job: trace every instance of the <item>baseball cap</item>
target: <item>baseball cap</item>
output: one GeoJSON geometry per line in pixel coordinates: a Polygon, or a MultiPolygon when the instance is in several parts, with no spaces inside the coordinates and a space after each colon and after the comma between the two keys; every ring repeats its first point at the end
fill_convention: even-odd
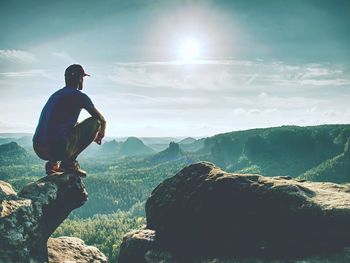
{"type": "Polygon", "coordinates": [[[65,77],[77,75],[78,76],[90,76],[89,74],[85,73],[85,72],[82,66],[78,64],[72,64],[74,65],[70,65],[65,71],[65,77]]]}

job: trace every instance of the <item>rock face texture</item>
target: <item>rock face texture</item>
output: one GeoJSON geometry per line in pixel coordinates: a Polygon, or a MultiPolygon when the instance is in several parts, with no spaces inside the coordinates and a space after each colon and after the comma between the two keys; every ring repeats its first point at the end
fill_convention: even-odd
{"type": "Polygon", "coordinates": [[[104,263],[108,262],[107,258],[100,250],[95,247],[91,246],[86,246],[83,240],[73,237],[60,237],[58,238],[50,238],[48,241],[48,254],[50,263],[67,262],[95,263],[97,262],[104,263]]]}
{"type": "Polygon", "coordinates": [[[146,204],[147,228],[125,236],[120,253],[119,263],[129,262],[284,262],[302,259],[306,262],[326,262],[331,258],[337,262],[350,262],[348,249],[344,250],[350,243],[350,184],[340,185],[329,183],[318,183],[292,180],[286,177],[265,177],[253,174],[234,174],[223,171],[210,163],[202,162],[188,166],[173,177],[166,180],[153,191],[146,204]],[[138,261],[128,261],[127,254],[132,251],[134,255],[138,254],[138,261]],[[208,258],[237,258],[227,261],[218,259],[211,261],[208,258]]]}
{"type": "Polygon", "coordinates": [[[87,199],[87,193],[83,184],[80,178],[71,174],[56,175],[48,176],[26,186],[17,194],[7,182],[0,181],[0,262],[48,262],[48,255],[47,242],[49,237],[68,215],[72,210],[81,206],[87,199]]]}
{"type": "Polygon", "coordinates": [[[121,262],[144,262],[144,258],[147,251],[152,249],[154,245],[155,241],[155,231],[147,229],[137,230],[127,233],[123,238],[123,242],[121,246],[118,261],[121,262]]]}

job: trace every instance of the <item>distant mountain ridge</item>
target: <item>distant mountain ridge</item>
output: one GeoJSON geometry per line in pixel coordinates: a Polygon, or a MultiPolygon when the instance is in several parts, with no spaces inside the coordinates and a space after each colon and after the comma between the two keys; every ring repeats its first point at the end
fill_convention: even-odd
{"type": "Polygon", "coordinates": [[[155,151],[149,147],[144,144],[141,140],[135,137],[129,137],[125,142],[121,144],[119,151],[119,154],[123,156],[131,156],[147,154],[154,153],[155,151]]]}
{"type": "Polygon", "coordinates": [[[179,144],[174,142],[170,142],[169,147],[166,149],[160,152],[153,155],[150,159],[152,163],[160,162],[173,161],[181,158],[185,156],[185,155],[184,151],[182,151],[179,144]]]}
{"type": "MultiPolygon", "coordinates": [[[[267,128],[261,128],[224,133],[201,139],[196,139],[191,137],[185,138],[175,143],[179,150],[176,154],[164,143],[147,145],[138,137],[129,137],[123,142],[115,140],[107,141],[100,147],[94,144],[85,150],[80,158],[114,159],[124,157],[142,157],[148,155],[152,159],[152,163],[157,162],[177,161],[185,156],[189,160],[203,160],[211,162],[220,167],[231,172],[250,173],[257,173],[269,176],[286,176],[306,178],[313,180],[324,180],[338,182],[350,182],[350,173],[342,168],[347,165],[348,159],[344,158],[345,145],[350,136],[350,124],[338,124],[336,125],[327,125],[300,127],[296,126],[286,126],[267,128]]],[[[28,144],[28,138],[24,137],[13,140],[19,143],[23,141],[28,144]]],[[[159,138],[149,138],[149,142],[160,142],[159,138]]],[[[31,147],[26,150],[33,155],[31,147]]],[[[166,140],[171,137],[161,137],[166,140]]]]}
{"type": "Polygon", "coordinates": [[[11,165],[20,165],[27,164],[28,162],[32,160],[32,159],[26,150],[20,146],[15,142],[12,142],[1,145],[0,146],[0,166],[11,165]]]}
{"type": "MultiPolygon", "coordinates": [[[[151,148],[145,145],[139,138],[133,137],[128,137],[124,142],[120,142],[115,140],[108,141],[104,143],[100,149],[96,149],[96,151],[95,155],[97,155],[99,159],[100,158],[117,158],[135,156],[145,155],[155,153],[155,151],[151,148]]],[[[92,155],[90,152],[90,156],[92,155]]]]}
{"type": "Polygon", "coordinates": [[[29,136],[31,137],[34,135],[31,133],[22,133],[18,132],[20,133],[0,133],[0,138],[13,138],[17,139],[23,137],[29,136]]]}
{"type": "MultiPolygon", "coordinates": [[[[205,139],[204,146],[197,154],[201,154],[202,157],[231,172],[252,173],[258,173],[264,175],[282,175],[296,177],[317,166],[323,162],[340,154],[344,151],[345,144],[350,135],[350,125],[322,125],[305,127],[293,126],[287,126],[239,131],[216,135],[205,139]]],[[[350,179],[350,174],[346,176],[350,179]]],[[[327,180],[332,181],[332,177],[327,180]]]]}
{"type": "Polygon", "coordinates": [[[191,137],[186,137],[188,138],[183,139],[177,143],[181,144],[188,144],[192,143],[196,141],[196,139],[191,137]]]}

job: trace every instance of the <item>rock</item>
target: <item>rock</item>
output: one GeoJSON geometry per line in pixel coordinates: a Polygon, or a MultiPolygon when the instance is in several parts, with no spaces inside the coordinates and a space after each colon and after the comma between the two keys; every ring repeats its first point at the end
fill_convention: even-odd
{"type": "Polygon", "coordinates": [[[0,200],[5,200],[9,199],[10,200],[16,197],[17,194],[13,189],[11,185],[3,181],[0,181],[0,200]]]}
{"type": "MultiPolygon", "coordinates": [[[[154,237],[152,242],[144,245],[138,244],[142,249],[143,260],[129,262],[153,262],[146,259],[155,255],[154,251],[166,251],[180,262],[295,262],[299,259],[308,260],[304,262],[328,262],[326,261],[315,261],[315,257],[324,260],[335,258],[340,260],[331,262],[348,262],[349,254],[343,250],[350,245],[350,184],[341,185],[330,183],[319,183],[304,181],[298,181],[285,177],[265,177],[254,174],[236,174],[228,173],[207,162],[202,162],[186,167],[173,177],[166,180],[154,189],[146,204],[147,228],[154,231],[154,237]],[[224,261],[223,258],[230,258],[234,261],[224,261]],[[207,261],[216,258],[220,261],[207,261]],[[144,254],[145,246],[148,250],[144,254]]],[[[128,247],[133,247],[132,243],[141,241],[132,237],[128,241],[128,245],[121,245],[121,254],[127,254],[128,247]]],[[[168,257],[164,262],[171,262],[167,253],[168,257]]],[[[139,253],[134,248],[133,253],[139,253]]]]}
{"type": "Polygon", "coordinates": [[[83,240],[73,237],[60,237],[58,238],[49,238],[48,243],[48,255],[50,263],[67,262],[96,263],[94,262],[104,263],[109,262],[107,258],[100,250],[95,247],[91,246],[86,246],[83,240]]]}
{"type": "Polygon", "coordinates": [[[144,259],[144,256],[147,251],[153,247],[154,240],[155,236],[155,232],[148,229],[142,230],[137,230],[129,232],[123,237],[123,241],[122,243],[118,260],[119,263],[140,262],[144,259]]]}
{"type": "MultiPolygon", "coordinates": [[[[313,257],[303,258],[302,260],[280,259],[281,260],[275,259],[247,258],[202,258],[194,261],[193,263],[348,263],[350,260],[350,255],[347,255],[348,251],[345,251],[342,253],[320,257],[319,256],[313,257]]],[[[145,262],[148,263],[180,263],[174,260],[173,256],[168,252],[164,252],[149,250],[145,256],[145,262]]]]}
{"type": "Polygon", "coordinates": [[[177,262],[174,257],[171,253],[167,251],[155,250],[149,250],[145,253],[144,258],[145,262],[148,263],[175,263],[177,262]]]}
{"type": "Polygon", "coordinates": [[[69,214],[72,210],[81,206],[87,199],[87,194],[84,186],[80,178],[71,174],[63,174],[59,175],[47,176],[37,181],[26,186],[17,194],[8,183],[0,181],[0,262],[47,262],[48,257],[47,244],[47,240],[57,227],[69,214]]]}
{"type": "Polygon", "coordinates": [[[155,231],[148,229],[142,229],[138,230],[135,230],[128,233],[123,237],[123,241],[120,250],[118,261],[118,263],[137,263],[141,262],[154,263],[175,263],[174,259],[170,252],[166,251],[156,250],[157,245],[155,241],[155,231]]]}

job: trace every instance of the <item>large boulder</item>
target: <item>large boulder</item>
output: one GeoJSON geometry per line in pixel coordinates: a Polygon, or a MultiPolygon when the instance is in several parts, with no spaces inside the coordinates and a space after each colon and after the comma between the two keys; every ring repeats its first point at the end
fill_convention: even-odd
{"type": "MultiPolygon", "coordinates": [[[[313,260],[315,256],[321,255],[323,260],[328,260],[331,255],[347,263],[349,253],[344,253],[344,248],[350,245],[350,184],[341,185],[330,183],[318,183],[293,180],[287,177],[265,177],[254,174],[236,174],[228,173],[207,162],[202,162],[186,167],[173,177],[166,180],[153,191],[146,204],[147,228],[154,231],[152,242],[148,241],[146,245],[147,249],[141,262],[157,262],[148,259],[161,252],[166,254],[168,259],[162,262],[171,262],[169,254],[173,256],[182,262],[201,262],[198,258],[214,258],[218,257],[231,258],[256,258],[267,260],[273,259],[277,262],[285,260],[304,259],[308,262],[319,262],[313,260]]],[[[140,244],[141,232],[132,240],[128,240],[128,245],[121,248],[133,247],[132,243],[138,242],[138,246],[145,250],[145,245],[140,244]]],[[[124,251],[120,251],[121,255],[128,254],[124,251]]],[[[242,262],[237,260],[228,262],[242,262]]]]}
{"type": "Polygon", "coordinates": [[[87,199],[87,193],[83,183],[80,178],[75,175],[66,173],[68,174],[47,176],[37,181],[26,186],[17,194],[7,182],[0,181],[0,262],[48,262],[48,255],[47,242],[49,237],[68,215],[72,210],[77,208],[84,204],[87,199]]]}

